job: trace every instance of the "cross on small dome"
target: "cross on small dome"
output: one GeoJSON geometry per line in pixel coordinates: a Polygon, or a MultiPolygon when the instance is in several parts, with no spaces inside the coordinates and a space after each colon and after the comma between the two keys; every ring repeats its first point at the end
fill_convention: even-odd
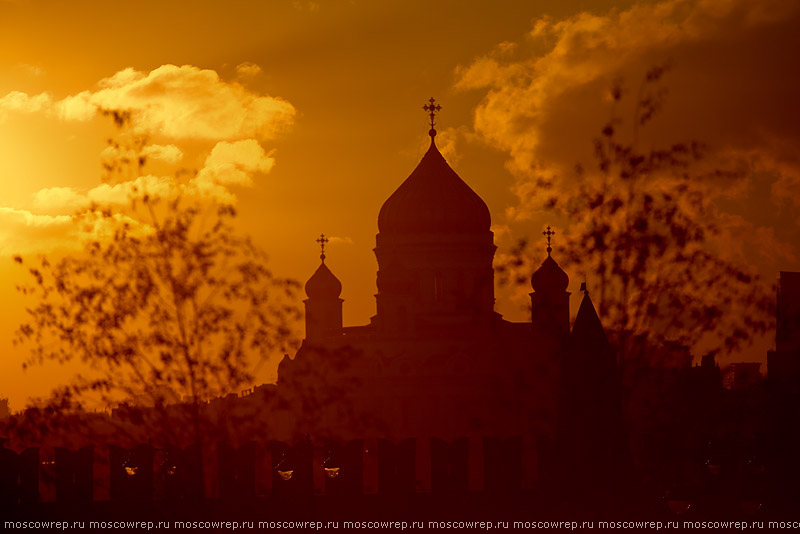
{"type": "Polygon", "coordinates": [[[320,259],[324,262],[325,258],[326,258],[325,253],[325,247],[329,240],[326,236],[322,233],[319,238],[316,239],[316,242],[320,245],[321,251],[320,259]]]}
{"type": "Polygon", "coordinates": [[[548,256],[549,256],[552,250],[551,245],[551,237],[556,233],[548,224],[546,231],[543,232],[543,235],[545,235],[547,240],[547,249],[548,256]]]}

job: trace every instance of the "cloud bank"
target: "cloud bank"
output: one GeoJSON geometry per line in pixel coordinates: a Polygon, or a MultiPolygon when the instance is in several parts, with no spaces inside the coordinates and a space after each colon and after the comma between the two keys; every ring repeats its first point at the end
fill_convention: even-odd
{"type": "MultiPolygon", "coordinates": [[[[737,172],[706,175],[709,196],[748,204],[743,209],[719,204],[721,211],[730,209],[731,230],[753,243],[767,237],[765,220],[800,205],[800,106],[795,105],[800,89],[800,57],[794,51],[800,49],[800,4],[775,0],[668,0],[599,13],[584,12],[562,20],[545,17],[534,21],[530,32],[517,42],[503,42],[489,53],[456,70],[456,88],[485,92],[474,116],[474,129],[485,141],[509,153],[508,167],[517,178],[519,205],[508,211],[510,220],[541,217],[544,196],[553,194],[540,186],[550,181],[557,192],[570,190],[579,178],[574,170],[578,163],[591,172],[597,168],[592,143],[612,115],[622,118],[618,130],[625,141],[635,140],[641,148],[668,146],[676,141],[697,140],[707,145],[706,169],[733,169],[737,172]],[[641,82],[655,65],[668,65],[663,108],[651,123],[637,131],[631,121],[634,103],[643,96],[641,82]],[[616,108],[610,93],[617,85],[624,95],[616,108]]],[[[789,230],[782,228],[780,239],[786,240],[789,230]]],[[[792,261],[793,254],[782,254],[783,261],[792,261]]]]}
{"type": "MultiPolygon", "coordinates": [[[[215,71],[191,66],[163,65],[147,73],[128,68],[98,82],[97,88],[57,99],[47,92],[36,95],[13,91],[0,98],[0,120],[9,113],[42,114],[55,120],[72,121],[88,121],[99,115],[117,114],[127,119],[133,133],[148,139],[168,139],[175,142],[143,144],[112,143],[99,155],[105,165],[119,164],[128,170],[135,170],[140,158],[172,167],[174,172],[159,176],[144,172],[144,167],[87,190],[80,191],[67,185],[42,189],[34,194],[31,209],[0,208],[0,217],[4,230],[0,236],[0,253],[22,253],[78,245],[81,238],[70,215],[94,207],[124,211],[133,196],[145,193],[152,198],[173,199],[179,196],[196,202],[234,204],[237,198],[232,188],[254,186],[254,176],[268,174],[275,164],[274,151],[266,151],[262,145],[293,124],[295,109],[290,103],[280,98],[253,93],[238,83],[222,81],[215,71]],[[201,169],[189,177],[175,168],[185,157],[180,144],[188,141],[211,143],[201,169]]],[[[256,64],[246,63],[237,68],[240,76],[253,76],[262,71],[256,64]]],[[[95,224],[88,224],[88,234],[98,236],[103,234],[99,215],[95,224]]]]}
{"type": "MultiPolygon", "coordinates": [[[[0,99],[0,112],[44,113],[68,121],[89,121],[104,110],[129,111],[135,128],[141,132],[176,139],[192,139],[209,140],[255,138],[263,141],[272,139],[294,121],[295,109],[290,103],[280,98],[250,92],[243,85],[223,81],[215,71],[188,65],[163,65],[147,73],[128,68],[99,81],[97,90],[88,90],[56,100],[48,92],[32,96],[15,90],[0,99]]],[[[249,65],[246,69],[252,73],[257,66],[249,65]]]]}

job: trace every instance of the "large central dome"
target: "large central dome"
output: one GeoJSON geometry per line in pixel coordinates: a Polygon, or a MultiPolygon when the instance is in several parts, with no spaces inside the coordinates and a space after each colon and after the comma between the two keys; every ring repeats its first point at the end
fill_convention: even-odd
{"type": "Polygon", "coordinates": [[[395,234],[464,233],[486,232],[490,230],[491,220],[488,208],[481,198],[460,178],[441,155],[432,139],[430,148],[412,173],[385,202],[380,211],[378,220],[379,232],[384,235],[395,234]]]}

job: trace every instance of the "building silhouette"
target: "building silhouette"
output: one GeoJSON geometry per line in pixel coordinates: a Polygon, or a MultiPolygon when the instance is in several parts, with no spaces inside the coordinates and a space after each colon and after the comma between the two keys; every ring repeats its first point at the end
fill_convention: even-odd
{"type": "Polygon", "coordinates": [[[553,232],[548,226],[546,257],[531,278],[531,321],[511,323],[495,311],[493,256],[495,251],[489,208],[447,163],[435,144],[434,113],[439,109],[431,99],[430,147],[414,170],[384,203],[379,214],[375,250],[378,263],[376,313],[365,326],[342,325],[342,285],[326,263],[324,234],[318,241],[322,247],[321,264],[305,285],[306,336],[294,359],[287,355],[279,366],[277,394],[287,409],[283,424],[292,425],[296,434],[305,432],[339,438],[428,436],[450,441],[467,436],[491,436],[501,439],[517,438],[527,457],[536,458],[536,477],[553,476],[554,466],[569,466],[572,476],[606,481],[621,449],[616,357],[586,289],[572,328],[570,324],[568,276],[550,253],[553,232]]]}
{"type": "Polygon", "coordinates": [[[774,390],[789,392],[796,394],[800,393],[800,273],[781,271],[779,279],[776,312],[776,328],[775,349],[768,352],[767,359],[768,378],[771,386],[774,390]]]}
{"type": "MultiPolygon", "coordinates": [[[[168,415],[167,422],[186,420],[186,406],[170,389],[159,392],[163,403],[120,407],[110,414],[81,414],[39,433],[33,446],[17,453],[0,437],[0,508],[26,507],[54,499],[59,512],[107,498],[116,511],[151,501],[167,502],[178,511],[195,510],[200,499],[211,498],[226,517],[243,502],[255,507],[255,497],[268,495],[282,511],[308,513],[309,496],[325,496],[330,509],[363,511],[381,502],[383,513],[396,514],[398,502],[420,493],[437,510],[463,510],[477,503],[494,512],[511,501],[518,511],[610,511],[702,517],[696,514],[791,515],[800,496],[800,367],[800,273],[782,272],[778,289],[776,347],[768,355],[768,382],[762,381],[759,362],[736,362],[722,370],[711,352],[693,367],[690,349],[679,342],[649,345],[644,335],[633,339],[641,351],[660,351],[682,365],[628,365],[623,372],[584,282],[580,306],[571,324],[569,275],[558,265],[551,227],[546,228],[542,265],[531,275],[531,318],[511,323],[495,311],[493,259],[495,248],[487,204],[452,170],[436,147],[432,115],[430,148],[410,175],[384,203],[379,216],[375,251],[378,262],[376,312],[367,325],[344,326],[342,285],[326,261],[326,236],[319,236],[320,264],[305,285],[305,338],[298,352],[280,362],[278,384],[265,384],[203,403],[202,415],[217,425],[198,442],[173,433],[122,436],[119,429],[131,423],[149,432],[144,416],[168,415]],[[89,441],[78,429],[91,426],[110,439],[89,441]],[[625,381],[625,424],[623,428],[621,374],[625,381]]],[[[0,420],[7,411],[7,399],[0,399],[0,420]]],[[[31,423],[39,423],[36,409],[30,408],[31,423]]],[[[432,114],[439,109],[432,100],[426,108],[432,114]]]]}

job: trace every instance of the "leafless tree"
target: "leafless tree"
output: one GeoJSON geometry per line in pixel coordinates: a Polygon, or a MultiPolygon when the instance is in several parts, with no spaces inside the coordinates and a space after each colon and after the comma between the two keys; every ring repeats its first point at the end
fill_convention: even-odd
{"type": "MultiPolygon", "coordinates": [[[[275,276],[266,265],[266,257],[248,238],[240,236],[234,227],[235,211],[232,206],[211,203],[179,194],[161,199],[142,189],[132,188],[129,205],[119,210],[95,205],[75,215],[76,224],[83,225],[88,235],[81,251],[54,260],[13,257],[30,272],[32,282],[18,289],[35,301],[16,333],[16,342],[30,349],[30,357],[24,365],[80,361],[87,370],[55,393],[54,401],[62,408],[89,400],[104,407],[115,407],[115,416],[146,425],[149,432],[159,432],[163,439],[176,442],[197,441],[212,430],[207,401],[252,386],[255,370],[269,358],[289,351],[295,344],[294,326],[301,316],[296,304],[297,282],[275,276]]],[[[121,156],[115,161],[103,162],[108,181],[119,181],[137,175],[148,160],[140,154],[145,142],[125,130],[130,118],[120,112],[112,113],[123,141],[110,141],[121,156]]]]}
{"type": "MultiPolygon", "coordinates": [[[[596,170],[575,166],[575,185],[558,184],[542,178],[539,189],[547,191],[542,207],[569,225],[563,232],[559,258],[570,272],[584,274],[607,331],[612,335],[622,360],[645,358],[644,365],[658,365],[686,351],[662,350],[669,346],[731,353],[771,327],[774,289],[760,279],[751,267],[726,258],[720,249],[721,228],[712,190],[722,181],[739,178],[734,172],[712,168],[703,159],[707,148],[695,141],[676,143],[666,148],[640,149],[639,134],[663,108],[666,92],[660,81],[668,67],[656,66],[647,73],[636,95],[629,143],[619,139],[626,124],[615,112],[625,95],[619,84],[612,88],[612,116],[594,142],[596,170]]],[[[535,267],[527,250],[530,239],[520,239],[500,268],[501,281],[524,284],[535,267]]]]}

